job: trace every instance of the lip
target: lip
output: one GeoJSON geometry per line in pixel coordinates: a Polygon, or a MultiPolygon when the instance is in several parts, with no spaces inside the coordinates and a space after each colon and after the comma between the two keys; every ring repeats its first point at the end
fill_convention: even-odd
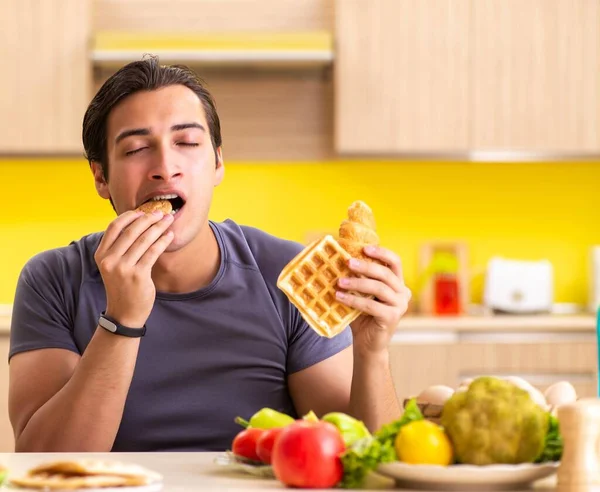
{"type": "Polygon", "coordinates": [[[178,195],[184,202],[184,206],[187,201],[185,193],[178,189],[174,188],[170,188],[164,189],[155,190],[148,194],[144,196],[141,200],[136,206],[136,208],[151,199],[157,196],[173,194],[178,195]]]}

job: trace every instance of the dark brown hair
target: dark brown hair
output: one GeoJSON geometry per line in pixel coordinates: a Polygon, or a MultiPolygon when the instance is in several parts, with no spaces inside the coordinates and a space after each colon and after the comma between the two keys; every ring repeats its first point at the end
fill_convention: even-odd
{"type": "Polygon", "coordinates": [[[203,82],[189,67],[181,65],[160,65],[157,56],[148,56],[142,60],[129,63],[109,77],[91,101],[84,116],[83,122],[82,137],[85,157],[90,163],[94,161],[100,163],[106,180],[108,180],[107,136],[107,119],[112,109],[121,101],[128,96],[140,91],[149,91],[172,85],[182,85],[190,89],[197,95],[203,106],[205,112],[213,147],[216,155],[216,149],[222,145],[220,122],[213,97],[205,87],[203,82]]]}

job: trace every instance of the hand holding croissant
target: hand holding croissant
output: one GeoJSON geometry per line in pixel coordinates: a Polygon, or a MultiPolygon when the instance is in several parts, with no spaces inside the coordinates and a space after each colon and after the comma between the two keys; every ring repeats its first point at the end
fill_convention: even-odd
{"type": "Polygon", "coordinates": [[[411,297],[411,292],[404,283],[400,258],[393,252],[380,246],[372,210],[364,203],[359,201],[353,203],[348,210],[348,219],[343,221],[340,226],[338,242],[352,257],[348,264],[355,276],[339,278],[338,284],[340,288],[336,294],[338,301],[364,313],[351,323],[355,348],[362,353],[369,354],[386,350],[401,318],[406,311],[411,297]]]}

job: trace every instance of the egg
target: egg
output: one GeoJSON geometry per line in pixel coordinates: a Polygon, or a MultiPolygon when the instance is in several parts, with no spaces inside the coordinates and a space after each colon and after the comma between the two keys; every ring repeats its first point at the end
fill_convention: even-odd
{"type": "Polygon", "coordinates": [[[447,400],[454,394],[454,390],[448,386],[442,385],[434,385],[427,388],[420,393],[417,397],[417,403],[426,403],[443,406],[447,400]]]}
{"type": "Polygon", "coordinates": [[[577,396],[576,391],[572,385],[566,381],[560,381],[548,387],[544,393],[545,398],[550,406],[555,407],[574,402],[577,400],[577,396]]]}

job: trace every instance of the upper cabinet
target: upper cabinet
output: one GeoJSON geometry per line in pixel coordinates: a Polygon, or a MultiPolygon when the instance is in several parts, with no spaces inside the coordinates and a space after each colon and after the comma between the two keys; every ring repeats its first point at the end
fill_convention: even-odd
{"type": "Polygon", "coordinates": [[[473,0],[472,9],[471,77],[472,83],[471,120],[471,147],[480,150],[519,150],[546,153],[578,153],[597,152],[600,148],[600,57],[599,46],[600,1],[593,0],[473,0]]]}
{"type": "Polygon", "coordinates": [[[335,57],[335,148],[340,153],[379,153],[388,154],[437,151],[450,152],[467,151],[469,143],[469,92],[470,0],[440,1],[436,0],[337,0],[335,19],[336,52],[335,57]]]}
{"type": "Polygon", "coordinates": [[[0,153],[25,154],[82,153],[81,132],[82,119],[90,97],[91,85],[91,66],[89,61],[88,46],[90,34],[90,0],[46,0],[42,1],[0,0],[0,7],[0,53],[2,57],[2,75],[0,79],[0,117],[3,121],[0,136],[0,153]]]}
{"type": "Polygon", "coordinates": [[[409,153],[511,152],[544,156],[596,154],[600,153],[600,55],[600,0],[373,0],[368,3],[360,0],[337,0],[336,8],[335,146],[339,153],[377,155],[409,153]]]}

